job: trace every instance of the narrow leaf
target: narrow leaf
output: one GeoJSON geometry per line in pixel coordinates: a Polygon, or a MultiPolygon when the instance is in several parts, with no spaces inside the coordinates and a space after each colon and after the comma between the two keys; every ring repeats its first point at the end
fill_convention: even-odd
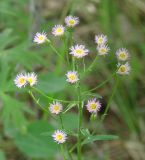
{"type": "Polygon", "coordinates": [[[91,136],[84,140],[83,144],[82,142],[83,145],[89,143],[91,143],[95,141],[102,140],[115,140],[119,138],[118,136],[114,135],[99,135],[95,136],[91,136]]]}

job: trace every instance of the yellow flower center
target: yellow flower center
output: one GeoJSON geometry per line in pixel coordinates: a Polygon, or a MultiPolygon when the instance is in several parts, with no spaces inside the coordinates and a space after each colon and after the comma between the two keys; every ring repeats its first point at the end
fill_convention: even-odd
{"type": "Polygon", "coordinates": [[[59,133],[56,137],[57,140],[62,140],[63,138],[64,137],[60,134],[59,133]]]}
{"type": "Polygon", "coordinates": [[[53,107],[55,111],[59,111],[59,107],[60,106],[56,105],[53,107]]]}
{"type": "Polygon", "coordinates": [[[96,103],[93,103],[90,105],[91,109],[96,109],[97,105],[96,107],[96,103]]]}
{"type": "Polygon", "coordinates": [[[70,75],[69,78],[71,80],[75,80],[76,78],[77,77],[73,74],[74,75],[70,75]]]}
{"type": "Polygon", "coordinates": [[[100,44],[103,42],[103,38],[99,38],[98,41],[99,45],[100,44]]]}
{"type": "Polygon", "coordinates": [[[44,37],[43,36],[39,36],[38,38],[40,41],[44,40],[44,37]]]}
{"type": "Polygon", "coordinates": [[[70,25],[74,25],[75,24],[75,20],[71,19],[69,22],[70,25]]]}
{"type": "Polygon", "coordinates": [[[100,51],[102,53],[106,53],[106,49],[105,48],[101,48],[100,51]]]}
{"type": "Polygon", "coordinates": [[[82,54],[83,52],[83,50],[81,49],[77,49],[76,52],[78,54],[82,54]]]}
{"type": "Polygon", "coordinates": [[[62,32],[62,28],[58,28],[56,31],[57,33],[61,33],[62,32]]]}
{"type": "Polygon", "coordinates": [[[123,64],[120,68],[121,73],[122,72],[125,72],[126,70],[126,68],[123,64]]]}
{"type": "Polygon", "coordinates": [[[126,54],[123,52],[121,53],[120,53],[119,57],[125,59],[126,58],[126,54]]]}
{"type": "Polygon", "coordinates": [[[25,82],[25,78],[20,78],[19,81],[20,84],[24,84],[25,82]]]}
{"type": "Polygon", "coordinates": [[[33,78],[29,77],[31,78],[28,78],[27,80],[30,84],[33,83],[33,78]]]}

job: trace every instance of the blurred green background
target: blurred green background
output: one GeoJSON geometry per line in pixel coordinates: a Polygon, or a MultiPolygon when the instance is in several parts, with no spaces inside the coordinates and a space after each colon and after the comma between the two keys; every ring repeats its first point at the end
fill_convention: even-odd
{"type": "MultiPolygon", "coordinates": [[[[42,133],[53,130],[59,126],[49,116],[40,110],[27,93],[27,89],[17,89],[14,85],[13,80],[18,72],[25,71],[34,71],[38,74],[39,88],[47,94],[60,99],[74,98],[71,88],[66,84],[64,74],[66,69],[56,56],[47,45],[36,46],[33,42],[33,36],[38,31],[46,31],[59,50],[63,51],[64,47],[61,41],[57,38],[53,38],[50,31],[55,24],[63,24],[65,16],[71,14],[80,17],[80,24],[75,30],[74,38],[76,42],[85,44],[91,51],[90,56],[85,60],[88,65],[94,58],[96,53],[94,41],[95,34],[103,33],[107,35],[109,40],[109,44],[111,51],[109,56],[97,62],[95,68],[88,76],[84,82],[84,88],[92,88],[106,79],[113,71],[117,61],[114,55],[116,49],[124,47],[128,49],[131,55],[131,66],[132,70],[130,76],[120,77],[120,82],[109,112],[104,122],[97,132],[99,133],[114,134],[120,136],[119,140],[113,141],[103,141],[91,144],[83,148],[83,152],[84,160],[145,160],[145,124],[145,97],[145,71],[144,67],[145,61],[145,0],[53,0],[1,0],[0,3],[0,91],[0,160],[45,160],[60,159],[59,153],[57,153],[58,146],[53,143],[50,136],[42,133]]],[[[106,105],[115,82],[112,80],[101,88],[94,92],[103,96],[102,102],[104,109],[106,105]]],[[[68,113],[63,117],[65,121],[65,126],[70,129],[75,129],[77,121],[75,110],[68,113]]],[[[91,125],[89,121],[89,114],[84,111],[84,117],[85,127],[95,128],[95,123],[91,125]]],[[[40,99],[42,104],[47,108],[49,104],[47,100],[37,95],[40,99]]],[[[71,138],[70,143],[75,143],[75,139],[71,138]]]]}

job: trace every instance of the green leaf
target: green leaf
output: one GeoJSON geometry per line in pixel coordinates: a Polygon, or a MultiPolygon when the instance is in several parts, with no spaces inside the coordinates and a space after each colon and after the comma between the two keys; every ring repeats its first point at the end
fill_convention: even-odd
{"type": "Polygon", "coordinates": [[[11,37],[12,31],[12,29],[7,29],[3,31],[0,35],[0,42],[1,46],[0,44],[0,50],[6,49],[4,48],[7,47],[9,44],[14,42],[18,37],[12,36],[11,37]]]}
{"type": "Polygon", "coordinates": [[[90,99],[90,96],[97,98],[102,98],[102,96],[97,93],[94,93],[86,92],[83,97],[86,99],[88,96],[90,99]]]}
{"type": "Polygon", "coordinates": [[[2,100],[4,105],[2,109],[1,115],[0,117],[1,117],[4,124],[5,134],[8,134],[6,135],[13,137],[11,136],[15,136],[12,134],[15,134],[15,129],[23,131],[23,130],[25,127],[27,123],[27,121],[24,115],[23,110],[24,112],[23,108],[27,107],[24,103],[20,102],[17,100],[13,98],[6,94],[0,93],[0,96],[2,100]],[[9,127],[12,126],[11,128],[9,127]]]}
{"type": "Polygon", "coordinates": [[[58,146],[53,140],[50,134],[46,137],[41,134],[47,131],[50,132],[54,132],[54,128],[49,124],[45,121],[37,121],[32,123],[28,126],[27,133],[23,135],[24,134],[18,134],[15,138],[15,142],[17,146],[20,150],[22,152],[26,155],[31,158],[47,158],[47,159],[52,157],[56,154],[58,150],[58,146]]]}
{"type": "Polygon", "coordinates": [[[87,128],[85,129],[81,129],[82,136],[83,134],[85,137],[89,137],[90,135],[90,133],[88,129],[87,128]]]}
{"type": "Polygon", "coordinates": [[[75,106],[79,103],[75,102],[73,102],[69,104],[66,108],[63,113],[65,113],[72,109],[72,108],[77,107],[75,106]]]}
{"type": "Polygon", "coordinates": [[[0,151],[0,160],[6,160],[6,158],[5,154],[1,149],[0,151]]]}
{"type": "Polygon", "coordinates": [[[86,139],[84,141],[82,144],[84,145],[85,144],[91,143],[95,141],[102,140],[115,140],[119,138],[118,136],[114,135],[98,135],[94,136],[90,136],[86,139]]]}
{"type": "Polygon", "coordinates": [[[48,73],[50,74],[40,75],[39,78],[39,85],[38,83],[37,88],[41,90],[42,91],[47,94],[56,93],[61,91],[65,89],[67,85],[66,80],[65,82],[65,77],[59,77],[53,74],[54,73],[48,73]]]}
{"type": "MultiPolygon", "coordinates": [[[[65,113],[67,114],[63,114],[62,117],[64,125],[64,129],[67,130],[73,130],[77,128],[78,122],[78,118],[77,114],[73,113],[65,113]]],[[[59,126],[61,126],[60,123],[59,126]]]]}

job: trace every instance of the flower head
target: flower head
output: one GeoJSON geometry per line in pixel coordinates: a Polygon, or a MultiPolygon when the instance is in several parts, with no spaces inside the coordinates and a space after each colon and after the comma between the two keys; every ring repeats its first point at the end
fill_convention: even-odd
{"type": "Polygon", "coordinates": [[[14,81],[15,84],[18,88],[25,87],[25,86],[27,83],[27,79],[25,74],[23,74],[21,73],[17,75],[14,81]]]}
{"type": "Polygon", "coordinates": [[[119,49],[116,51],[117,60],[118,59],[120,61],[124,61],[128,60],[129,56],[129,51],[128,53],[127,49],[123,48],[119,49]]]}
{"type": "Polygon", "coordinates": [[[31,85],[29,86],[34,86],[37,82],[37,76],[33,71],[32,73],[28,73],[26,77],[27,77],[27,82],[31,85]]]}
{"type": "Polygon", "coordinates": [[[37,32],[35,36],[33,41],[37,43],[37,44],[41,44],[45,42],[46,42],[47,38],[47,34],[45,32],[39,33],[41,32],[37,32]]]}
{"type": "Polygon", "coordinates": [[[107,45],[103,44],[99,45],[97,48],[99,56],[100,55],[107,55],[110,49],[107,45]]]}
{"type": "Polygon", "coordinates": [[[61,144],[65,142],[67,138],[67,134],[61,130],[56,130],[53,134],[52,136],[55,142],[58,142],[56,143],[61,144]]]}
{"type": "Polygon", "coordinates": [[[63,107],[61,103],[57,102],[53,102],[52,105],[51,103],[49,109],[51,113],[56,114],[58,114],[62,111],[63,107]]]}
{"type": "Polygon", "coordinates": [[[130,68],[131,70],[129,63],[127,62],[124,64],[118,64],[117,67],[118,65],[118,69],[117,73],[121,75],[128,75],[130,72],[130,68]]]}
{"type": "Polygon", "coordinates": [[[77,71],[68,71],[66,75],[67,76],[67,80],[66,81],[70,83],[75,83],[79,80],[77,71]]]}
{"type": "Polygon", "coordinates": [[[84,45],[76,45],[74,46],[73,46],[69,49],[71,50],[70,55],[71,53],[74,57],[78,58],[81,58],[87,55],[88,55],[89,51],[90,50],[86,49],[84,45]]]}
{"type": "Polygon", "coordinates": [[[106,44],[107,40],[107,36],[102,34],[100,35],[96,35],[95,38],[95,42],[99,45],[106,44]]]}
{"type": "Polygon", "coordinates": [[[52,34],[55,36],[62,36],[64,34],[65,28],[63,25],[55,25],[52,29],[52,34]]]}
{"type": "Polygon", "coordinates": [[[101,103],[98,101],[96,101],[95,97],[94,99],[88,100],[87,105],[86,104],[87,110],[91,113],[97,113],[97,111],[99,111],[101,107],[101,103]]]}
{"type": "Polygon", "coordinates": [[[70,16],[72,15],[68,16],[65,18],[65,22],[68,27],[72,27],[76,26],[79,22],[79,18],[74,16],[70,16]]]}

